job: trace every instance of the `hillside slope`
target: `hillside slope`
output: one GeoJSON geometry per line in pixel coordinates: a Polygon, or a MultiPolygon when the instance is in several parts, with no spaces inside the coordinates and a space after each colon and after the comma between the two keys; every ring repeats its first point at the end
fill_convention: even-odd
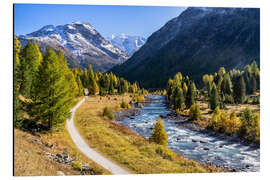
{"type": "Polygon", "coordinates": [[[140,48],[128,61],[111,69],[112,72],[130,81],[138,81],[141,86],[148,88],[164,88],[168,79],[178,72],[182,72],[184,75],[188,75],[198,83],[201,81],[200,77],[206,73],[213,73],[218,71],[219,67],[223,66],[227,69],[237,68],[240,69],[254,60],[259,64],[260,54],[260,13],[259,9],[243,8],[194,8],[188,8],[177,17],[167,22],[164,26],[149,37],[145,45],[140,48]]]}
{"type": "Polygon", "coordinates": [[[56,133],[41,133],[35,136],[27,132],[22,131],[18,129],[14,129],[14,176],[54,176],[63,174],[68,175],[80,175],[81,172],[73,169],[69,163],[60,163],[56,160],[60,160],[62,158],[56,159],[52,159],[53,155],[66,155],[74,160],[76,159],[82,161],[86,163],[91,167],[91,171],[85,174],[109,174],[107,171],[92,161],[86,158],[72,143],[68,134],[64,131],[56,133]]]}

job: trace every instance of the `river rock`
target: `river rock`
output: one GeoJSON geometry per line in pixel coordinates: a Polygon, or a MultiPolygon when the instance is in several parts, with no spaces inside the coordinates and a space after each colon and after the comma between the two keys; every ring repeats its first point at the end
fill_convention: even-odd
{"type": "Polygon", "coordinates": [[[207,141],[201,140],[200,139],[200,143],[207,143],[207,141]]]}
{"type": "Polygon", "coordinates": [[[208,147],[204,147],[203,149],[208,151],[210,149],[208,147]]]}
{"type": "Polygon", "coordinates": [[[193,139],[192,138],[192,142],[197,142],[197,140],[193,139]]]}
{"type": "Polygon", "coordinates": [[[160,115],[161,118],[167,118],[167,116],[165,115],[160,115]]]}

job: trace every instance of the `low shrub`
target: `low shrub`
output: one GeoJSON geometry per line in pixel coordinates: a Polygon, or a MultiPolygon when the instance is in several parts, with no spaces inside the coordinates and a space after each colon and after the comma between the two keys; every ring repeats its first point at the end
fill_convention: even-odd
{"type": "Polygon", "coordinates": [[[113,110],[112,112],[111,108],[107,107],[106,106],[103,110],[103,117],[106,117],[112,120],[114,120],[113,110]]]}
{"type": "Polygon", "coordinates": [[[251,110],[248,108],[246,108],[242,113],[241,118],[242,126],[241,131],[241,135],[245,138],[251,141],[259,142],[260,140],[260,118],[259,113],[253,114],[251,110]]]}
{"type": "Polygon", "coordinates": [[[199,106],[197,104],[193,104],[190,108],[189,112],[189,116],[191,120],[196,120],[200,118],[201,114],[199,106]]]}
{"type": "Polygon", "coordinates": [[[120,105],[121,108],[128,109],[130,108],[130,104],[125,102],[126,101],[122,101],[120,105]]]}
{"type": "Polygon", "coordinates": [[[155,150],[157,154],[159,154],[162,158],[170,160],[172,160],[174,156],[174,153],[168,148],[164,146],[160,145],[155,149],[157,150],[155,150]]]}
{"type": "Polygon", "coordinates": [[[76,170],[81,171],[83,167],[82,168],[82,163],[81,162],[77,160],[78,161],[73,161],[72,164],[73,169],[76,170]]]}

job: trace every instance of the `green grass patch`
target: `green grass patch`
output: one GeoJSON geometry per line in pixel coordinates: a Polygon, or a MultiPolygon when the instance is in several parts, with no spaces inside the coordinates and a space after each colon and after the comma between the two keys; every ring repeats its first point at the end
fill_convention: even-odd
{"type": "Polygon", "coordinates": [[[102,118],[100,115],[104,110],[105,107],[111,107],[112,111],[117,111],[117,105],[122,102],[122,98],[125,102],[130,102],[130,96],[126,95],[120,96],[113,95],[110,99],[118,99],[113,101],[103,98],[101,101],[99,97],[89,97],[85,103],[76,111],[75,118],[75,124],[83,137],[89,145],[106,157],[117,163],[121,166],[128,169],[131,172],[139,174],[168,173],[191,173],[198,172],[202,173],[207,172],[216,172],[220,170],[209,167],[203,166],[195,161],[189,160],[175,153],[170,150],[155,143],[151,143],[146,139],[138,135],[133,131],[122,125],[117,123],[117,122],[102,118]]]}

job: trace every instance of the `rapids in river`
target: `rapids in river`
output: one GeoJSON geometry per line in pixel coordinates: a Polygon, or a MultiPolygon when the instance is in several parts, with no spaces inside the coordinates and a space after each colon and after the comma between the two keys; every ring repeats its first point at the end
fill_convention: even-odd
{"type": "MultiPolygon", "coordinates": [[[[211,164],[216,166],[225,168],[236,171],[246,171],[248,172],[259,171],[260,167],[260,149],[241,144],[242,143],[229,141],[220,138],[196,131],[191,130],[182,126],[175,120],[167,118],[162,118],[168,137],[168,147],[181,155],[190,159],[203,163],[211,164]]],[[[149,95],[149,98],[153,100],[144,106],[141,110],[140,114],[133,117],[126,118],[118,122],[136,131],[140,135],[149,138],[157,119],[160,115],[165,116],[172,111],[166,107],[165,100],[164,96],[154,95],[149,95]]]]}

